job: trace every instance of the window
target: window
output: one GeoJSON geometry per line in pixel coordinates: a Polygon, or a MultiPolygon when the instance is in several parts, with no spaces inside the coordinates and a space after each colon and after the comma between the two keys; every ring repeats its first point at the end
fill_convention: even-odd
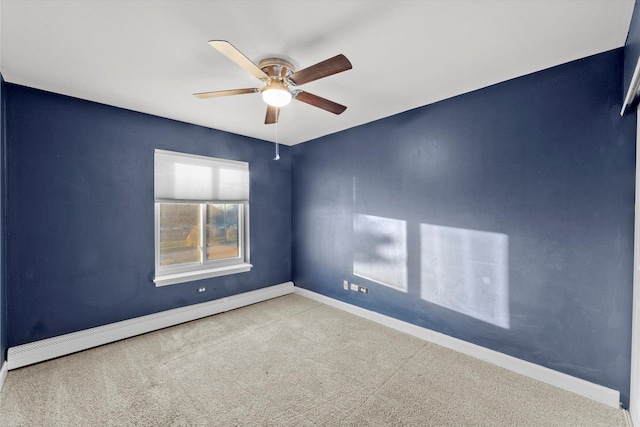
{"type": "Polygon", "coordinates": [[[248,163],[172,152],[156,149],[154,162],[155,224],[156,271],[155,280],[156,286],[160,286],[248,271],[253,267],[249,262],[248,198],[249,192],[248,163]]]}

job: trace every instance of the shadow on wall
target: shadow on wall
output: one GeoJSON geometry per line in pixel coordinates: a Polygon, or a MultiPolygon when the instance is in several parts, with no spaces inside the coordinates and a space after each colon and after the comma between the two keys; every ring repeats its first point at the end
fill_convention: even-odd
{"type": "MultiPolygon", "coordinates": [[[[419,264],[410,264],[420,269],[420,297],[424,300],[506,329],[510,328],[509,301],[508,247],[508,236],[504,234],[441,226],[419,223],[420,243],[419,264]]],[[[408,291],[408,270],[407,221],[362,214],[354,214],[353,223],[354,241],[353,274],[405,293],[408,291]]]]}

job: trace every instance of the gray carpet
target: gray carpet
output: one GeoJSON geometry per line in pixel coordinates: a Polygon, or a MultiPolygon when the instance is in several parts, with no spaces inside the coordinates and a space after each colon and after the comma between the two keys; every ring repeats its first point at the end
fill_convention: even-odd
{"type": "Polygon", "coordinates": [[[0,422],[1,426],[204,426],[257,425],[280,426],[400,426],[626,426],[623,412],[365,320],[297,295],[289,295],[262,303],[9,372],[0,397],[0,422]]]}

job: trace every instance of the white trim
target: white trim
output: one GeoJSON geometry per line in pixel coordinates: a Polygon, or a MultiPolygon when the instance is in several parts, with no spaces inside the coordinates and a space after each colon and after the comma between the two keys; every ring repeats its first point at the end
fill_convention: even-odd
{"type": "Polygon", "coordinates": [[[640,357],[640,211],[638,207],[640,195],[640,154],[638,142],[640,141],[640,108],[637,112],[636,133],[636,174],[634,232],[633,285],[632,308],[632,333],[630,379],[630,394],[629,411],[632,419],[636,420],[636,424],[640,426],[640,420],[637,420],[640,416],[640,360],[637,359],[640,357]]]}
{"type": "Polygon", "coordinates": [[[299,287],[295,287],[294,292],[300,295],[328,305],[408,334],[493,364],[509,370],[546,383],[591,399],[611,407],[618,408],[620,399],[618,391],[580,379],[575,377],[498,352],[415,325],[384,315],[333,299],[299,287]]]}
{"type": "Polygon", "coordinates": [[[625,416],[625,419],[627,427],[634,427],[634,423],[633,418],[631,414],[628,410],[624,410],[623,408],[623,412],[625,416]]]}
{"type": "Polygon", "coordinates": [[[231,310],[288,294],[293,293],[294,287],[292,281],[281,284],[198,304],[178,308],[135,318],[64,335],[9,348],[7,364],[10,370],[62,356],[123,339],[231,310]]]}
{"type": "Polygon", "coordinates": [[[627,109],[630,104],[632,104],[637,96],[640,89],[640,57],[637,63],[625,97],[622,108],[621,107],[620,115],[623,116],[627,109]]]}
{"type": "Polygon", "coordinates": [[[4,384],[4,382],[7,376],[8,370],[8,362],[6,361],[4,361],[1,368],[0,369],[0,391],[1,391],[4,384]]]}
{"type": "Polygon", "coordinates": [[[193,270],[184,272],[163,275],[154,277],[154,282],[157,287],[192,281],[238,273],[251,271],[252,266],[251,264],[243,263],[236,264],[208,269],[193,270]]]}

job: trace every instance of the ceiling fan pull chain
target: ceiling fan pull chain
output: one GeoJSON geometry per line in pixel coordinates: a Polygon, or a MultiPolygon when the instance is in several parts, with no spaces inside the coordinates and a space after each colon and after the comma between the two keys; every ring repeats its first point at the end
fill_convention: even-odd
{"type": "Polygon", "coordinates": [[[278,136],[278,123],[276,120],[276,137],[275,152],[275,156],[273,160],[277,160],[276,161],[280,159],[279,153],[278,136]]]}

